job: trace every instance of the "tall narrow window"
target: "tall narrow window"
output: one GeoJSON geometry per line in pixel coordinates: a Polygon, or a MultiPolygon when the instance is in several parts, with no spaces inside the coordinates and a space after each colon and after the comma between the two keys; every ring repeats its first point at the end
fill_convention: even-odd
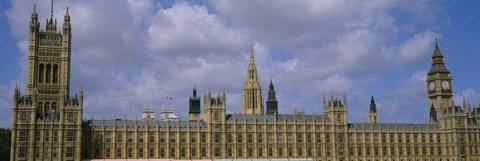
{"type": "Polygon", "coordinates": [[[57,104],[55,101],[53,104],[52,102],[51,110],[55,113],[57,113],[57,104]]]}
{"type": "Polygon", "coordinates": [[[58,66],[56,63],[53,67],[53,82],[54,84],[58,83],[58,66]]]}
{"type": "Polygon", "coordinates": [[[45,103],[44,107],[46,112],[48,113],[52,112],[50,110],[50,103],[48,102],[46,103],[45,103]]]}
{"type": "Polygon", "coordinates": [[[43,83],[44,77],[44,68],[45,68],[43,64],[40,64],[39,67],[39,75],[38,79],[39,83],[43,83]]]}
{"type": "Polygon", "coordinates": [[[38,111],[43,114],[45,112],[43,108],[43,104],[44,103],[40,102],[38,104],[38,111]]]}
{"type": "Polygon", "coordinates": [[[46,67],[46,78],[45,83],[50,83],[51,77],[51,66],[49,63],[46,67]]]}

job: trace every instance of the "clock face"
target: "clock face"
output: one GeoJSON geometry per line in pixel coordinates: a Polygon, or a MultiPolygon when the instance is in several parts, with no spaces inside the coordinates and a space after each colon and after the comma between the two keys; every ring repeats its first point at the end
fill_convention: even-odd
{"type": "Polygon", "coordinates": [[[449,82],[447,81],[442,81],[442,89],[445,90],[449,90],[450,88],[449,82]]]}
{"type": "Polygon", "coordinates": [[[435,89],[435,83],[434,82],[430,82],[429,85],[429,90],[432,91],[435,89]]]}

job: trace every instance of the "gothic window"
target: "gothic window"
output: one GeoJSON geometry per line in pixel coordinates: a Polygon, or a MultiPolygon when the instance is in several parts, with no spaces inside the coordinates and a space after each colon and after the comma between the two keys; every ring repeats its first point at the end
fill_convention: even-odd
{"type": "Polygon", "coordinates": [[[46,67],[46,78],[45,83],[50,83],[51,77],[51,66],[49,63],[46,67]]]}
{"type": "Polygon", "coordinates": [[[39,67],[39,75],[38,79],[39,83],[43,83],[44,77],[44,69],[45,71],[44,67],[45,68],[43,64],[40,64],[39,67]]]}
{"type": "Polygon", "coordinates": [[[253,141],[253,133],[248,133],[247,135],[247,139],[248,143],[252,143],[253,141]]]}
{"type": "Polygon", "coordinates": [[[176,149],[174,148],[170,148],[170,157],[172,157],[172,158],[176,156],[176,149]]]}
{"type": "Polygon", "coordinates": [[[227,148],[227,157],[232,157],[232,148],[227,148]]]}
{"type": "Polygon", "coordinates": [[[67,113],[67,117],[68,121],[74,121],[74,113],[67,113]]]}
{"type": "Polygon", "coordinates": [[[242,143],[243,139],[243,137],[242,133],[237,133],[237,143],[242,143]]]}
{"type": "Polygon", "coordinates": [[[133,156],[133,148],[128,148],[128,156],[127,154],[128,158],[132,158],[133,156]]]}
{"type": "Polygon", "coordinates": [[[221,137],[219,133],[215,133],[214,136],[214,143],[220,143],[221,137]]]}
{"type": "Polygon", "coordinates": [[[171,133],[170,134],[170,143],[175,143],[176,141],[176,134],[177,133],[173,132],[171,133]]]}
{"type": "Polygon", "coordinates": [[[160,132],[159,137],[160,142],[163,143],[165,142],[165,132],[160,132]]]}
{"type": "Polygon", "coordinates": [[[154,143],[155,141],[154,137],[155,138],[154,136],[154,132],[149,132],[149,141],[150,143],[154,143]]]}
{"type": "Polygon", "coordinates": [[[194,133],[191,133],[190,139],[191,137],[191,143],[196,143],[196,135],[198,134],[194,133]]]}
{"type": "Polygon", "coordinates": [[[189,154],[193,157],[194,157],[198,156],[196,154],[196,149],[194,148],[191,149],[191,154],[189,154]]]}
{"type": "Polygon", "coordinates": [[[27,136],[28,135],[28,131],[25,129],[21,129],[19,133],[19,141],[28,141],[27,136]]]}
{"type": "Polygon", "coordinates": [[[214,151],[214,157],[220,157],[220,148],[215,148],[214,151]]]}
{"type": "Polygon", "coordinates": [[[232,143],[232,133],[226,133],[226,137],[227,143],[232,143]]]}
{"type": "Polygon", "coordinates": [[[201,155],[202,157],[206,157],[207,156],[207,152],[206,148],[201,148],[201,155]]]}
{"type": "Polygon", "coordinates": [[[50,135],[49,131],[45,131],[45,141],[49,141],[50,137],[50,135]]]}
{"type": "Polygon", "coordinates": [[[75,141],[75,132],[71,130],[69,131],[67,131],[66,136],[66,141],[75,141]]]}
{"type": "MultiPolygon", "coordinates": [[[[58,141],[58,131],[57,130],[53,130],[53,140],[54,142],[58,141]]],[[[53,152],[53,149],[52,150],[53,152]]]]}
{"type": "Polygon", "coordinates": [[[138,141],[139,143],[143,143],[144,141],[144,132],[138,132],[137,136],[138,134],[138,141]]]}
{"type": "Polygon", "coordinates": [[[257,143],[262,143],[263,141],[263,134],[262,133],[258,133],[257,136],[257,143]]]}
{"type": "Polygon", "coordinates": [[[105,154],[106,158],[110,158],[111,156],[110,148],[105,148],[105,154]]]}
{"type": "Polygon", "coordinates": [[[106,138],[105,142],[110,143],[112,139],[112,133],[110,132],[106,132],[105,135],[106,135],[105,138],[106,138]]]}
{"type": "Polygon", "coordinates": [[[214,115],[214,121],[219,121],[219,117],[218,112],[215,112],[214,115]]]}
{"type": "Polygon", "coordinates": [[[57,113],[57,104],[58,103],[54,102],[52,104],[51,110],[55,113],[57,113]]]}
{"type": "Polygon", "coordinates": [[[74,148],[72,147],[67,147],[66,157],[73,157],[74,155],[74,148]]]}
{"type": "Polygon", "coordinates": [[[277,133],[277,143],[283,143],[283,137],[282,133],[277,133]]]}
{"type": "Polygon", "coordinates": [[[120,158],[121,156],[122,158],[122,148],[117,148],[116,157],[120,158]]]}
{"type": "Polygon", "coordinates": [[[287,133],[287,143],[293,143],[293,137],[294,137],[292,133],[287,133]]]}
{"type": "Polygon", "coordinates": [[[44,113],[43,107],[43,103],[41,102],[39,102],[38,105],[38,110],[40,113],[44,113]]]}
{"type": "Polygon", "coordinates": [[[155,153],[154,154],[154,149],[155,148],[151,147],[149,149],[149,157],[152,158],[154,157],[155,153]]]}
{"type": "Polygon", "coordinates": [[[185,132],[181,132],[180,135],[180,141],[181,143],[185,143],[186,141],[186,133],[185,132]]]}
{"type": "Polygon", "coordinates": [[[301,142],[299,143],[303,142],[303,138],[302,135],[303,137],[302,133],[297,133],[297,142],[301,142]]]}
{"type": "Polygon", "coordinates": [[[50,113],[50,104],[51,103],[47,102],[43,105],[46,105],[44,107],[46,112],[49,113],[50,113]]]}
{"type": "Polygon", "coordinates": [[[53,67],[53,80],[52,80],[54,84],[58,83],[58,66],[56,63],[53,67]]]}
{"type": "Polygon", "coordinates": [[[23,121],[27,121],[28,120],[28,116],[27,112],[21,112],[20,115],[20,119],[23,121]]]}
{"type": "Polygon", "coordinates": [[[116,140],[117,138],[117,143],[121,143],[123,139],[122,133],[120,132],[117,133],[117,137],[116,140]]]}
{"type": "Polygon", "coordinates": [[[128,132],[127,137],[127,142],[132,143],[133,141],[133,132],[128,132]]]}
{"type": "Polygon", "coordinates": [[[19,150],[19,157],[26,157],[27,149],[26,147],[20,147],[19,150]]]}
{"type": "Polygon", "coordinates": [[[238,148],[237,151],[237,156],[242,157],[243,155],[243,149],[242,148],[238,148]]]}
{"type": "Polygon", "coordinates": [[[186,148],[181,148],[180,151],[180,157],[185,157],[186,155],[186,148]]]}
{"type": "Polygon", "coordinates": [[[138,157],[142,158],[144,155],[144,148],[139,148],[138,151],[138,157]]]}
{"type": "Polygon", "coordinates": [[[267,133],[267,143],[271,144],[272,142],[273,144],[273,133],[267,133]]]}

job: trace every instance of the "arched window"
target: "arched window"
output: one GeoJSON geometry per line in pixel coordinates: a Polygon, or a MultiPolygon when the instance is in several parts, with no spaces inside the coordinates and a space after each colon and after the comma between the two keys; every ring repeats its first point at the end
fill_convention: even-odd
{"type": "Polygon", "coordinates": [[[38,105],[38,110],[40,113],[44,113],[43,107],[43,103],[41,102],[39,102],[38,105]]]}
{"type": "Polygon", "coordinates": [[[38,79],[39,83],[43,83],[44,77],[44,68],[45,68],[43,64],[40,64],[39,67],[39,74],[38,79]]]}
{"type": "Polygon", "coordinates": [[[54,84],[58,83],[58,66],[56,63],[53,67],[53,82],[54,84]]]}
{"type": "Polygon", "coordinates": [[[57,111],[57,104],[55,101],[53,104],[52,102],[51,111],[54,111],[55,114],[57,111]]]}
{"type": "Polygon", "coordinates": [[[46,79],[45,83],[50,83],[51,77],[51,66],[49,63],[46,67],[46,79]]]}
{"type": "Polygon", "coordinates": [[[50,111],[50,102],[49,104],[48,102],[44,104],[44,106],[46,113],[49,113],[50,111]]]}
{"type": "Polygon", "coordinates": [[[219,121],[219,117],[218,112],[214,112],[214,121],[219,121]]]}

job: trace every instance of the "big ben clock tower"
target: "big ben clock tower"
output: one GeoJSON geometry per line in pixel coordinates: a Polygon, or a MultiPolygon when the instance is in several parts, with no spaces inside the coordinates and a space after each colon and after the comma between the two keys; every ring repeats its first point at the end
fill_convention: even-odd
{"type": "Polygon", "coordinates": [[[434,52],[432,58],[432,63],[431,68],[427,75],[427,79],[426,79],[428,95],[429,107],[433,106],[437,114],[441,114],[442,109],[453,106],[453,91],[452,80],[450,72],[445,66],[444,57],[440,50],[438,45],[438,41],[436,39],[436,44],[434,52]]]}

